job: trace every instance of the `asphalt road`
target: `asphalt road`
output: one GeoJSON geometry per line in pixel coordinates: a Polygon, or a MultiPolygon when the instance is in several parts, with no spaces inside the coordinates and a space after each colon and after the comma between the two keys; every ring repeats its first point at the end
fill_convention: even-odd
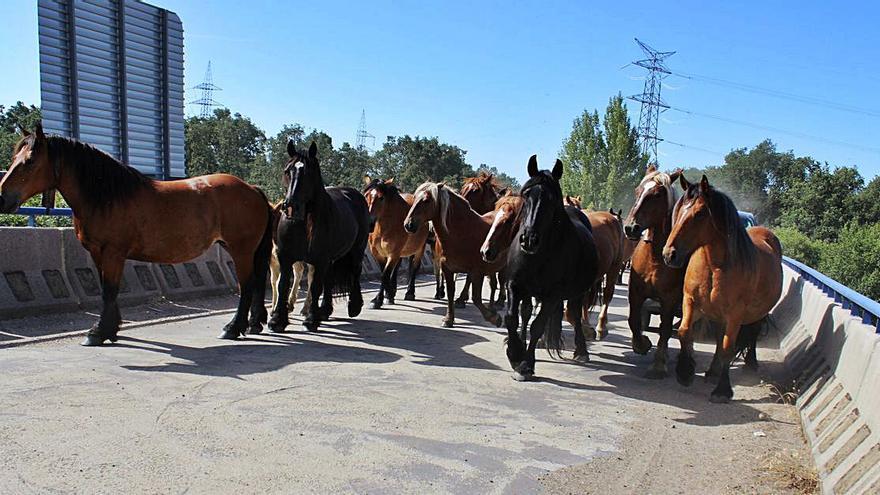
{"type": "MultiPolygon", "coordinates": [[[[552,360],[540,349],[536,382],[513,382],[503,349],[505,333],[484,323],[473,306],[459,311],[455,329],[440,328],[444,305],[429,298],[434,286],[424,283],[418,289],[419,300],[364,312],[358,319],[344,318],[345,302],[337,303],[337,317],[318,333],[304,333],[297,314],[287,334],[263,334],[235,342],[216,340],[227,314],[155,323],[141,317],[141,326],[124,331],[118,344],[97,348],[79,347],[79,336],[0,349],[0,493],[531,493],[543,491],[581,493],[696,493],[765,492],[778,490],[773,479],[763,477],[760,457],[783,448],[799,449],[799,428],[789,406],[775,405],[767,389],[737,369],[735,402],[723,406],[707,401],[712,385],[699,378],[691,388],[680,387],[673,378],[655,382],[642,377],[653,356],[636,356],[630,351],[624,288],[620,287],[610,314],[612,332],[607,340],[591,344],[591,364],[552,360]]],[[[62,334],[89,327],[91,317],[78,316],[4,321],[1,329],[14,335],[62,334]]],[[[698,346],[698,372],[711,360],[706,346],[698,346]]],[[[761,350],[765,371],[774,369],[772,350],[761,350]]],[[[192,303],[189,308],[217,309],[225,300],[214,300],[207,304],[192,303]]],[[[144,314],[144,308],[123,310],[124,316],[144,314]]],[[[565,326],[569,349],[573,348],[570,326],[565,326]]]]}

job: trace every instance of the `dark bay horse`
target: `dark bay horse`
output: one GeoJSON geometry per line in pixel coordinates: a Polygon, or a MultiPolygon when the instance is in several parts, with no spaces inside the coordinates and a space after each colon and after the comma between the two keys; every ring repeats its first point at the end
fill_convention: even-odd
{"type": "Polygon", "coordinates": [[[562,346],[562,303],[568,301],[569,314],[575,333],[575,359],[585,361],[589,359],[581,323],[582,302],[595,281],[597,273],[597,254],[588,219],[578,208],[564,206],[559,181],[563,172],[563,164],[558,159],[552,171],[538,171],[536,156],[532,155],[528,163],[529,179],[521,190],[523,202],[519,229],[508,251],[507,272],[509,296],[504,326],[508,329],[507,357],[514,370],[514,380],[529,380],[534,374],[536,345],[546,331],[545,343],[549,351],[558,355],[562,346]],[[527,348],[523,339],[518,335],[520,302],[533,296],[542,306],[530,328],[530,341],[527,348]]]}
{"type": "MultiPolygon", "coordinates": [[[[277,239],[280,274],[278,289],[280,294],[287,294],[290,290],[292,264],[301,260],[314,267],[314,277],[310,285],[311,305],[302,325],[312,332],[333,313],[333,294],[348,294],[348,317],[354,317],[360,314],[363,304],[360,283],[362,263],[369,235],[370,221],[366,200],[357,189],[345,187],[329,187],[325,188],[317,155],[317,145],[313,141],[307,153],[296,150],[294,143],[289,141],[287,147],[289,158],[284,170],[284,181],[287,191],[282,206],[282,216],[278,224],[277,239]],[[323,294],[320,309],[317,299],[323,294]]],[[[285,298],[281,296],[269,322],[269,328],[274,332],[283,332],[289,322],[285,298]]]]}
{"type": "Polygon", "coordinates": [[[782,284],[781,245],[778,239],[768,228],[760,227],[744,228],[735,206],[727,195],[711,187],[705,175],[698,184],[689,184],[683,176],[679,178],[685,193],[675,206],[672,229],[663,248],[663,261],[675,268],[686,267],[682,306],[682,320],[679,330],[681,348],[676,368],[677,380],[688,386],[694,377],[693,339],[690,332],[694,322],[702,317],[724,324],[724,335],[716,352],[713,368],[720,378],[710,398],[714,402],[728,402],[733,396],[729,373],[730,365],[737,352],[754,345],[763,322],[780,297],[782,284]]]}
{"type": "Polygon", "coordinates": [[[78,238],[91,256],[101,276],[103,307],[99,321],[88,333],[83,345],[100,345],[107,340],[115,343],[121,320],[117,298],[125,259],[161,263],[181,263],[197,257],[216,242],[221,243],[233,258],[239,283],[240,300],[233,320],[224,327],[221,338],[236,339],[248,329],[259,329],[266,316],[264,294],[272,241],[272,209],[264,194],[234,176],[219,174],[174,181],[154,181],[90,145],[65,137],[45,135],[39,123],[33,134],[26,133],[16,146],[9,171],[0,183],[0,213],[12,213],[27,199],[41,192],[53,189],[58,190],[73,210],[74,227],[78,238]]]}
{"type": "MultiPolygon", "coordinates": [[[[464,183],[459,193],[470,205],[472,209],[481,215],[494,211],[497,200],[506,194],[508,190],[499,184],[493,174],[481,171],[478,176],[464,179],[464,183]]],[[[505,299],[505,292],[498,280],[500,272],[489,276],[490,295],[489,302],[490,306],[502,306],[505,299]],[[496,291],[501,288],[496,301],[496,291]]],[[[465,307],[470,289],[470,280],[466,279],[460,295],[456,300],[456,307],[461,308],[465,307]]],[[[443,289],[438,288],[438,292],[443,289]]]]}
{"type": "Polygon", "coordinates": [[[372,301],[372,308],[380,309],[386,298],[389,304],[394,304],[397,287],[397,272],[402,258],[409,258],[409,277],[408,286],[404,300],[415,300],[415,282],[424,252],[429,232],[427,223],[420,226],[416,233],[410,234],[404,228],[404,220],[413,202],[413,194],[401,194],[392,179],[386,180],[371,179],[368,175],[365,179],[366,185],[363,192],[367,202],[370,215],[375,224],[369,238],[369,246],[374,257],[383,268],[381,286],[379,292],[372,301]]]}
{"type": "MultiPolygon", "coordinates": [[[[306,275],[307,281],[307,287],[310,286],[314,275],[314,267],[303,262],[296,262],[293,266],[293,276],[294,276],[292,288],[288,296],[288,311],[293,311],[294,309],[303,276],[306,275]]],[[[270,265],[272,297],[272,305],[273,311],[279,299],[278,284],[280,277],[280,265],[278,261],[277,244],[273,238],[273,245],[272,256],[270,260],[270,265]]],[[[273,207],[273,233],[277,233],[277,226],[281,217],[281,201],[273,207]]],[[[307,315],[311,300],[310,293],[307,288],[307,295],[302,308],[301,314],[307,315]]]]}
{"type": "Polygon", "coordinates": [[[597,278],[594,285],[588,294],[583,304],[582,324],[588,329],[585,336],[589,340],[595,339],[598,333],[598,338],[603,339],[607,336],[607,329],[608,311],[614,292],[622,261],[624,242],[623,226],[619,218],[610,212],[582,210],[580,197],[565,196],[565,204],[580,209],[587,217],[590,223],[594,242],[597,250],[597,278]],[[589,317],[592,307],[598,302],[601,306],[595,331],[590,324],[589,317]]]}
{"type": "Polygon", "coordinates": [[[625,233],[629,240],[638,242],[632,254],[629,282],[629,313],[628,322],[632,335],[632,350],[639,354],[647,354],[652,346],[651,342],[643,332],[642,309],[647,299],[660,302],[660,335],[652,366],[647,373],[646,377],[659,379],[667,376],[668,343],[673,331],[673,319],[681,305],[684,269],[668,267],[663,261],[662,250],[672,228],[672,211],[677,199],[674,183],[681,175],[681,169],[669,173],[660,172],[652,164],[635,190],[635,202],[628,215],[625,224],[625,233]]]}
{"type": "Polygon", "coordinates": [[[433,224],[436,238],[434,263],[440,265],[447,287],[447,313],[443,320],[443,327],[453,327],[455,315],[455,273],[466,273],[471,281],[473,302],[486,320],[496,325],[500,324],[500,318],[495,311],[485,306],[482,301],[482,282],[484,277],[495,273],[504,266],[506,260],[500,259],[492,263],[485,263],[480,256],[480,247],[491,226],[491,217],[480,215],[472,209],[466,200],[442,183],[426,182],[418,187],[414,194],[414,202],[404,222],[404,226],[407,232],[414,233],[429,221],[433,224]]]}

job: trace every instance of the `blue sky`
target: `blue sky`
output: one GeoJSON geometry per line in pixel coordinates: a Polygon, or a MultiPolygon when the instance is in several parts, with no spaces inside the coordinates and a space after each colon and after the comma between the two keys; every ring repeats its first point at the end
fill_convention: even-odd
{"type": "MultiPolygon", "coordinates": [[[[659,145],[662,167],[717,165],[731,148],[752,146],[769,136],[779,147],[835,165],[856,166],[867,179],[880,173],[880,102],[876,98],[880,75],[876,64],[880,7],[874,2],[678,2],[537,2],[506,1],[454,2],[356,2],[188,1],[158,0],[153,3],[177,12],[185,25],[186,87],[200,83],[209,59],[213,62],[215,83],[224,89],[214,97],[274,135],[284,123],[297,122],[329,132],[337,144],[353,140],[362,109],[366,110],[367,126],[379,145],[387,135],[431,135],[466,149],[471,164],[488,163],[522,179],[529,154],[538,153],[540,162],[548,166],[556,156],[574,118],[585,108],[603,110],[610,95],[640,93],[643,70],[623,65],[642,56],[632,38],[638,37],[659,49],[679,52],[668,60],[670,69],[822,100],[858,109],[856,113],[837,110],[828,104],[812,105],[672,76],[665,81],[663,97],[671,106],[725,119],[668,111],[661,117],[660,132],[665,139],[690,146],[659,145]]],[[[0,3],[0,44],[5,73],[0,80],[0,104],[39,103],[36,1],[6,0],[0,3]]],[[[638,119],[638,106],[629,103],[632,120],[638,119]]],[[[197,98],[195,91],[188,91],[187,100],[197,98]]]]}

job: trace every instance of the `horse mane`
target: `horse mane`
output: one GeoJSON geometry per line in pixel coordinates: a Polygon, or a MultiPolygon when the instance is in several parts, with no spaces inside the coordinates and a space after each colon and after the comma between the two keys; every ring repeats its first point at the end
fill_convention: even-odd
{"type": "MultiPolygon", "coordinates": [[[[737,208],[729,196],[710,185],[708,191],[704,196],[707,201],[713,224],[726,237],[727,257],[727,263],[750,271],[755,269],[756,249],[740,219],[737,208]]],[[[691,184],[687,192],[687,199],[695,199],[700,193],[700,184],[691,184]]]]}
{"type": "Polygon", "coordinates": [[[440,223],[444,230],[448,231],[447,224],[447,218],[449,214],[450,203],[456,198],[465,204],[470,209],[471,209],[468,203],[461,195],[450,189],[447,185],[433,182],[425,182],[417,188],[414,193],[414,197],[418,197],[420,193],[426,192],[432,195],[438,206],[440,219],[440,223]]]}
{"type": "Polygon", "coordinates": [[[673,183],[673,181],[669,173],[658,171],[655,171],[647,173],[638,186],[642,186],[649,181],[653,181],[661,186],[665,187],[667,194],[667,202],[668,212],[671,213],[678,198],[673,183]]]}
{"type": "MultiPolygon", "coordinates": [[[[52,166],[63,158],[65,171],[71,172],[82,193],[82,199],[91,206],[98,209],[104,209],[128,200],[138,191],[152,187],[153,180],[132,167],[123,164],[105,152],[89,144],[70,138],[52,135],[47,137],[48,149],[52,166]]],[[[34,134],[26,138],[33,146],[34,134]]]]}
{"type": "Polygon", "coordinates": [[[378,179],[373,179],[370,183],[365,186],[362,192],[365,194],[371,190],[375,189],[382,193],[383,195],[394,194],[400,195],[400,191],[398,187],[393,183],[386,183],[385,181],[378,179]]]}
{"type": "Polygon", "coordinates": [[[502,186],[498,182],[494,174],[489,173],[482,169],[477,176],[464,179],[464,185],[473,184],[477,186],[490,185],[493,191],[499,190],[502,186]]]}

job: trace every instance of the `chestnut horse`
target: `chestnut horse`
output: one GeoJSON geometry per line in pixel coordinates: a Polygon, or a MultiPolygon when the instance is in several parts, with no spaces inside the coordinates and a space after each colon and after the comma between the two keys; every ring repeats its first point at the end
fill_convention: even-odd
{"type": "MultiPolygon", "coordinates": [[[[624,236],[622,224],[617,216],[610,212],[584,210],[580,210],[586,215],[591,225],[593,238],[598,255],[597,278],[594,285],[583,303],[582,321],[587,330],[585,337],[589,340],[595,339],[597,332],[600,339],[604,339],[608,335],[607,325],[609,304],[613,298],[616,284],[622,262],[624,243],[624,236]],[[589,315],[592,307],[597,301],[602,302],[595,331],[589,324],[589,315]]],[[[580,197],[565,196],[565,204],[581,209],[581,201],[580,197]]]]}
{"type": "Polygon", "coordinates": [[[33,134],[26,134],[16,145],[10,169],[0,183],[0,213],[12,213],[29,198],[41,192],[54,189],[60,192],[72,209],[76,235],[90,254],[101,276],[103,306],[98,323],[89,330],[83,345],[96,346],[107,340],[115,343],[121,322],[117,296],[126,259],[160,263],[180,263],[196,258],[216,242],[222,243],[233,259],[239,283],[240,297],[235,317],[224,328],[220,338],[236,339],[248,329],[260,328],[266,316],[264,294],[272,241],[272,209],[263,192],[231,175],[218,174],[173,181],[155,181],[90,145],[66,137],[45,135],[40,123],[33,134]]]}
{"type": "Polygon", "coordinates": [[[410,301],[415,300],[415,282],[426,245],[426,241],[429,233],[427,224],[421,225],[415,234],[409,234],[403,227],[405,218],[413,202],[413,196],[409,194],[401,194],[391,179],[383,181],[364,176],[366,186],[363,191],[374,226],[369,238],[369,247],[374,257],[383,268],[381,286],[378,293],[372,301],[373,310],[381,308],[386,298],[389,304],[394,304],[397,287],[397,272],[402,258],[406,256],[409,260],[409,277],[408,286],[404,299],[410,301]]]}
{"type": "MultiPolygon", "coordinates": [[[[494,176],[482,170],[478,176],[464,179],[464,183],[459,194],[467,200],[473,210],[482,215],[486,214],[494,210],[497,200],[506,194],[509,189],[500,186],[494,176]]],[[[498,279],[502,272],[488,276],[489,280],[490,292],[489,304],[493,306],[503,305],[505,298],[505,292],[503,286],[498,279]],[[500,287],[499,298],[495,299],[496,292],[500,287]]],[[[456,300],[456,307],[461,308],[465,307],[468,297],[470,286],[470,280],[466,278],[464,286],[459,296],[456,300]]]]}
{"type": "Polygon", "coordinates": [[[660,334],[652,366],[645,376],[658,379],[667,376],[668,343],[673,331],[673,320],[681,304],[684,269],[668,267],[663,260],[662,251],[672,227],[672,211],[677,197],[673,182],[681,176],[681,169],[670,173],[659,172],[652,164],[635,190],[635,202],[627,217],[624,230],[629,240],[637,243],[632,255],[628,289],[629,307],[628,323],[632,334],[632,350],[638,354],[647,354],[652,346],[651,341],[643,332],[642,310],[646,300],[651,299],[660,302],[660,334]]]}
{"type": "Polygon", "coordinates": [[[471,281],[473,302],[486,320],[496,325],[500,324],[498,313],[482,304],[482,289],[483,277],[494,274],[505,265],[506,259],[499,259],[492,263],[485,263],[480,256],[480,247],[491,226],[491,216],[479,214],[472,209],[466,200],[442,183],[426,182],[418,187],[414,194],[414,201],[404,221],[406,232],[415,233],[429,221],[433,224],[436,237],[434,264],[439,264],[447,286],[447,313],[443,320],[443,327],[453,327],[455,315],[455,273],[466,273],[471,281]]]}
{"type": "Polygon", "coordinates": [[[681,348],[676,368],[678,382],[689,386],[694,376],[693,340],[690,331],[695,321],[702,317],[724,324],[724,336],[717,350],[712,371],[721,376],[710,397],[712,402],[728,402],[733,396],[729,373],[730,365],[738,352],[754,345],[762,324],[780,297],[782,284],[781,245],[778,239],[768,228],[760,227],[744,228],[735,206],[727,195],[711,187],[705,175],[698,184],[690,185],[682,175],[680,181],[685,193],[675,206],[672,229],[663,248],[663,260],[675,269],[686,266],[682,306],[682,320],[679,330],[681,348]]]}

